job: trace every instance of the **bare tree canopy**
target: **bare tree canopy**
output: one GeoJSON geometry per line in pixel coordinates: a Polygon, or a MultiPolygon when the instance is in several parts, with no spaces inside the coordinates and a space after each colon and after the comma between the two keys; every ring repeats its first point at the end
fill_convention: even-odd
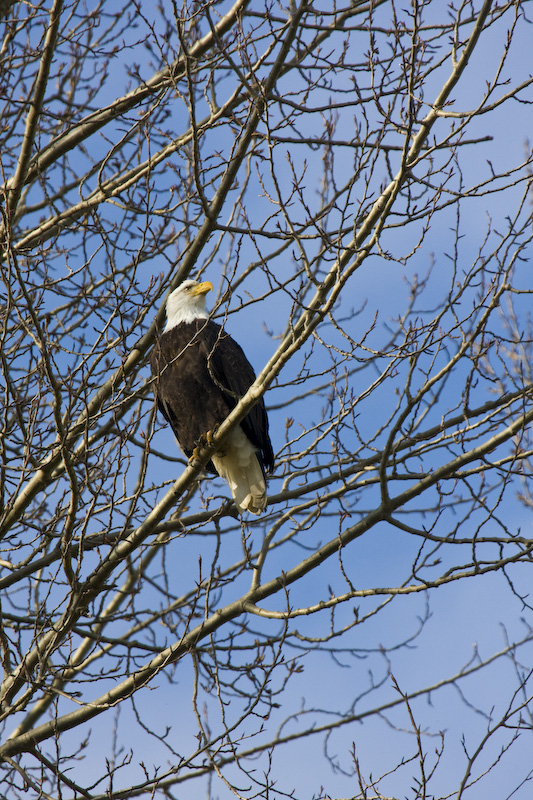
{"type": "Polygon", "coordinates": [[[32,796],[57,800],[196,797],[221,798],[530,798],[533,773],[531,762],[533,622],[531,603],[533,405],[530,244],[533,237],[531,195],[531,1],[351,0],[163,0],[158,5],[129,0],[1,2],[1,375],[0,526],[1,794],[10,800],[32,796]],[[212,317],[241,344],[258,377],[227,418],[187,461],[156,408],[148,358],[165,318],[165,298],[188,277],[213,283],[212,317]],[[261,396],[268,410],[275,461],[265,513],[238,514],[224,482],[201,471],[261,396]]]}

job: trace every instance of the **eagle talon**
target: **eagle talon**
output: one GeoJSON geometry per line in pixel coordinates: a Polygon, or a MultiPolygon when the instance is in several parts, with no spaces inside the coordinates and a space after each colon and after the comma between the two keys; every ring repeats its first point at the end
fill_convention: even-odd
{"type": "MultiPolygon", "coordinates": [[[[206,447],[214,449],[215,448],[214,437],[220,425],[216,424],[213,429],[208,431],[200,436],[197,447],[195,448],[195,452],[201,448],[206,447]]],[[[217,447],[214,454],[220,457],[224,457],[225,453],[217,447]]]]}
{"type": "Polygon", "coordinates": [[[205,435],[205,442],[209,447],[213,447],[213,439],[216,434],[217,429],[219,425],[216,425],[213,430],[209,430],[205,435]]]}
{"type": "Polygon", "coordinates": [[[199,443],[193,450],[191,455],[189,458],[189,464],[193,467],[201,466],[202,462],[200,456],[200,451],[203,443],[199,443]]]}

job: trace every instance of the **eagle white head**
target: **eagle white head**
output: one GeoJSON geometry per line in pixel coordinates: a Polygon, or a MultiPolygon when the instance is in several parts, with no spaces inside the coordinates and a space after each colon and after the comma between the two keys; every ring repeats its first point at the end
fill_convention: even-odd
{"type": "Polygon", "coordinates": [[[209,281],[201,282],[190,280],[186,280],[176,289],[169,295],[166,306],[167,321],[163,332],[167,332],[181,323],[190,323],[197,319],[207,319],[208,315],[206,308],[206,295],[213,287],[209,281]]]}

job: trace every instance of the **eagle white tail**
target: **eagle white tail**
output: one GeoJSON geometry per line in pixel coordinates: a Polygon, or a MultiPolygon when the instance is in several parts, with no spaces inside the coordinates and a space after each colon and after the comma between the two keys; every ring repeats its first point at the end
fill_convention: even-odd
{"type": "Polygon", "coordinates": [[[212,462],[219,475],[227,481],[236,505],[240,512],[247,510],[257,515],[266,507],[267,499],[265,479],[254,448],[240,427],[238,425],[230,435],[225,445],[223,453],[219,453],[212,456],[212,462]]]}

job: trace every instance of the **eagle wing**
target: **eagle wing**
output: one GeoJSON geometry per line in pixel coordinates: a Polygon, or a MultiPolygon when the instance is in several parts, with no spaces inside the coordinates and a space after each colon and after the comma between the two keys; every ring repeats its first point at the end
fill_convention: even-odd
{"type": "MultiPolygon", "coordinates": [[[[209,335],[204,342],[210,351],[206,354],[209,372],[215,384],[226,396],[232,409],[246,393],[257,376],[242,349],[233,338],[215,323],[211,323],[209,327],[209,335]]],[[[261,463],[265,471],[272,471],[274,458],[268,431],[268,418],[263,400],[261,397],[240,423],[243,430],[247,437],[259,452],[261,463]]]]}

